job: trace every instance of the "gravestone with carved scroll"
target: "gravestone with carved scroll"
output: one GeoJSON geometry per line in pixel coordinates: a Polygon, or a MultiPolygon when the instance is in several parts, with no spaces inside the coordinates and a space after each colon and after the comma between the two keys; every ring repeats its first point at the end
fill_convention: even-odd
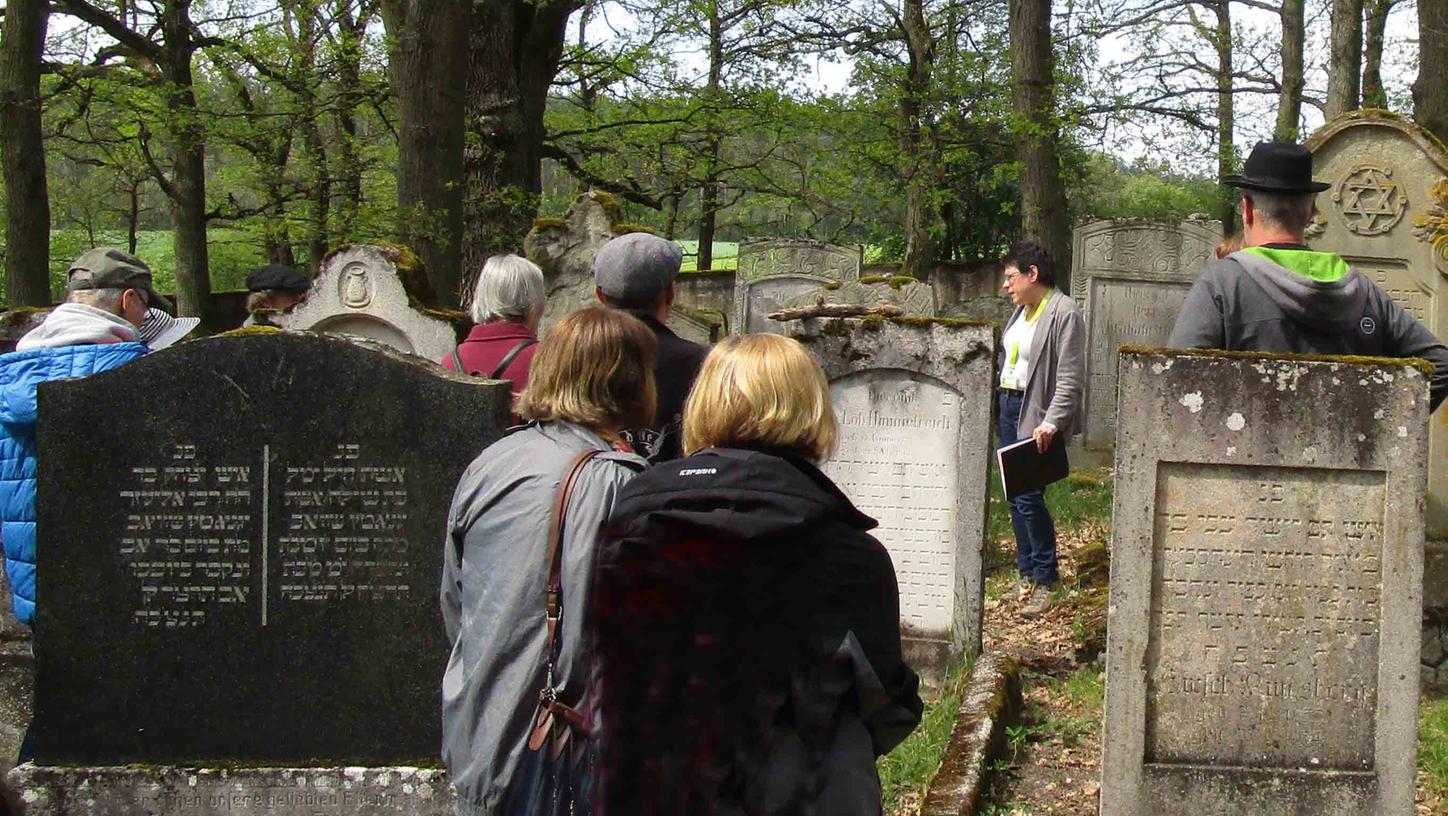
{"type": "Polygon", "coordinates": [[[864,276],[856,280],[823,285],[788,298],[782,306],[786,309],[795,309],[824,304],[850,305],[868,307],[891,306],[898,307],[902,316],[933,318],[937,314],[934,288],[907,276],[864,276]]]}
{"type": "MultiPolygon", "coordinates": [[[[1357,270],[1367,275],[1439,338],[1448,337],[1448,152],[1428,134],[1400,117],[1357,112],[1331,121],[1318,130],[1307,143],[1313,152],[1314,176],[1332,186],[1316,197],[1320,214],[1308,231],[1308,243],[1315,249],[1338,253],[1357,270]]],[[[1428,489],[1423,676],[1425,682],[1448,690],[1448,410],[1439,410],[1430,420],[1432,454],[1428,489]]]]}
{"type": "Polygon", "coordinates": [[[457,343],[455,326],[440,313],[426,311],[416,296],[410,295],[399,269],[399,264],[415,263],[416,259],[400,248],[352,244],[329,255],[305,298],[290,311],[269,319],[287,331],[309,331],[363,338],[437,362],[452,352],[457,343]]]}
{"type": "Polygon", "coordinates": [[[847,248],[809,240],[771,239],[746,241],[740,245],[735,286],[734,315],[731,321],[731,332],[736,334],[760,332],[786,333],[784,325],[768,318],[769,314],[786,307],[797,297],[815,292],[823,286],[837,286],[859,280],[863,253],[858,246],[847,248]]]}
{"type": "Polygon", "coordinates": [[[1422,587],[1423,494],[1427,480],[1427,364],[1422,361],[1295,357],[1223,352],[1177,352],[1129,348],[1121,353],[1108,627],[1101,805],[1102,816],[1173,814],[1407,814],[1413,812],[1418,688],[1418,632],[1422,587]]]}
{"type": "Polygon", "coordinates": [[[1088,340],[1083,443],[1086,448],[1111,449],[1115,439],[1116,353],[1120,346],[1129,344],[1165,346],[1187,292],[1205,263],[1214,258],[1213,251],[1221,236],[1219,222],[1190,220],[1176,223],[1134,219],[1100,219],[1079,223],[1073,232],[1072,294],[1083,311],[1088,340]]]}
{"type": "Polygon", "coordinates": [[[992,325],[962,321],[813,319],[786,322],[791,335],[808,347],[829,378],[834,410],[840,426],[839,447],[823,468],[859,509],[881,522],[873,533],[890,552],[899,585],[902,634],[908,662],[936,688],[955,657],[979,652],[983,595],[982,553],[986,522],[992,386],[996,339],[992,325]]]}
{"type": "MultiPolygon", "coordinates": [[[[35,723],[35,765],[20,766],[18,785],[50,803],[37,812],[188,812],[183,799],[163,796],[177,767],[292,766],[288,774],[234,770],[193,794],[223,796],[239,785],[254,798],[225,812],[256,812],[355,813],[368,801],[305,792],[357,765],[349,795],[409,803],[378,768],[434,766],[439,748],[438,690],[449,653],[437,600],[441,550],[453,488],[464,467],[500,433],[510,402],[506,384],[463,377],[376,344],[285,333],[198,341],[94,377],[43,384],[39,391],[38,580],[35,723]],[[89,800],[53,796],[82,782],[89,800]]],[[[450,788],[437,784],[417,812],[445,813],[450,788]]],[[[408,772],[416,783],[441,772],[408,772]]]]}

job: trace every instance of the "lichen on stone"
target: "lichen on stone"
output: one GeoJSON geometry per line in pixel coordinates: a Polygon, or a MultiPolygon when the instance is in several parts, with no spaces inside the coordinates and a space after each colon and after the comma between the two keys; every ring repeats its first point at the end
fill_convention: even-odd
{"type": "Polygon", "coordinates": [[[1209,357],[1228,360],[1267,360],[1283,362],[1306,362],[1366,365],[1415,369],[1427,376],[1432,376],[1434,366],[1426,360],[1415,358],[1403,358],[1357,355],[1325,355],[1209,349],[1176,349],[1136,345],[1124,345],[1119,348],[1120,353],[1141,356],[1186,356],[1209,357]]]}

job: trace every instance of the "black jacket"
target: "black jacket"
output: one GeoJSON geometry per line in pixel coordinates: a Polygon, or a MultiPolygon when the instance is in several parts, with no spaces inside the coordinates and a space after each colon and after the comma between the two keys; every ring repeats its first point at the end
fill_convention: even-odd
{"type": "Polygon", "coordinates": [[[682,413],[685,401],[707,353],[707,348],[680,338],[653,316],[635,312],[634,314],[654,331],[658,343],[656,365],[657,408],[653,427],[632,433],[636,449],[652,462],[668,461],[682,456],[682,413]]]}
{"type": "Polygon", "coordinates": [[[874,759],[894,747],[918,724],[922,709],[916,674],[902,661],[897,584],[891,560],[883,546],[865,531],[875,526],[814,465],[789,453],[712,449],[649,470],[624,487],[601,543],[594,597],[596,722],[599,745],[599,810],[601,814],[879,814],[882,806],[874,759]]]}

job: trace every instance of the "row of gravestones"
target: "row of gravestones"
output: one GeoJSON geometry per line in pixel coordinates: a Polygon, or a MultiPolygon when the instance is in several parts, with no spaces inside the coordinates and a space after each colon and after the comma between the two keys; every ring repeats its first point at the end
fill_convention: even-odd
{"type": "MultiPolygon", "coordinates": [[[[505,385],[457,376],[378,346],[300,333],[201,340],[133,362],[126,371],[42,385],[38,538],[41,553],[33,762],[9,774],[39,813],[447,813],[451,791],[432,761],[439,745],[435,693],[447,655],[436,599],[437,562],[453,480],[497,434],[508,408],[505,385]],[[108,404],[152,403],[127,435],[75,435],[72,430],[100,425],[108,404]],[[176,397],[161,404],[145,398],[164,384],[176,397]]],[[[1110,614],[1103,800],[1107,812],[1273,812],[1399,813],[1412,798],[1417,628],[1422,583],[1422,494],[1427,481],[1426,376],[1419,367],[1161,352],[1123,353],[1110,614]],[[1292,383],[1293,423],[1284,428],[1280,383],[1292,383]]],[[[979,650],[995,329],[951,321],[809,320],[788,326],[829,375],[842,435],[828,472],[864,511],[875,516],[899,577],[902,632],[909,658],[936,682],[955,659],[979,650]]]]}
{"type": "MultiPolygon", "coordinates": [[[[42,388],[42,607],[35,745],[38,761],[11,777],[32,794],[39,813],[125,811],[228,812],[443,812],[446,781],[413,763],[436,754],[434,691],[444,658],[431,574],[451,480],[495,434],[506,400],[498,388],[340,341],[292,336],[231,338],[189,344],[135,364],[126,373],[42,388]],[[184,382],[191,392],[151,415],[135,440],[78,440],[63,430],[94,422],[95,407],[161,382],[184,382]],[[185,771],[182,764],[324,765],[290,770],[185,771]],[[445,418],[439,429],[417,430],[418,415],[445,418]],[[83,520],[68,510],[80,496],[91,511],[83,520]],[[99,649],[108,657],[104,676],[93,670],[99,649]],[[176,767],[118,768],[124,761],[176,767]]],[[[1198,802],[1193,812],[1280,810],[1273,797],[1288,789],[1298,811],[1392,812],[1403,791],[1403,757],[1411,768],[1416,616],[1422,584],[1422,517],[1400,502],[1426,480],[1422,376],[1415,369],[1137,354],[1123,357],[1120,415],[1107,726],[1109,743],[1103,797],[1121,812],[1145,812],[1169,800],[1198,802]],[[1278,380],[1295,382],[1296,438],[1283,445],[1278,380]],[[1354,442],[1329,437],[1345,428],[1361,429],[1354,442]],[[1301,734],[1302,712],[1324,727],[1301,734]],[[1386,416],[1344,423],[1370,407],[1386,416]]],[[[987,326],[935,321],[805,321],[784,326],[816,354],[832,381],[842,434],[829,472],[863,510],[877,516],[900,578],[902,627],[911,658],[934,680],[956,656],[979,649],[994,330],[987,326]]],[[[320,284],[355,314],[382,300],[377,257],[339,258],[320,284]]]]}

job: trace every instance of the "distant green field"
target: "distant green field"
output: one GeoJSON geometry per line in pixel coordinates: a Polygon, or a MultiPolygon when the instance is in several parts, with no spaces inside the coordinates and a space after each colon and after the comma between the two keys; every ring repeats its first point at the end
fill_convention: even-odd
{"type": "MultiPolygon", "coordinates": [[[[735,242],[713,242],[713,258],[712,269],[717,270],[733,270],[737,268],[738,252],[739,244],[735,242]]],[[[677,242],[684,248],[684,258],[681,268],[681,272],[692,272],[697,270],[698,246],[698,241],[681,240],[677,242]]]]}
{"type": "MultiPolygon", "coordinates": [[[[212,291],[243,290],[245,278],[251,269],[266,262],[259,236],[249,231],[230,229],[211,229],[208,234],[208,250],[212,291]]],[[[115,246],[125,249],[128,241],[124,232],[97,232],[93,240],[84,230],[52,230],[50,242],[50,274],[52,295],[58,298],[64,289],[66,271],[71,261],[94,246],[115,246]]],[[[175,292],[175,258],[171,231],[156,230],[138,232],[136,254],[152,268],[158,289],[163,292],[175,292]]],[[[5,289],[0,284],[0,300],[5,289]]]]}

